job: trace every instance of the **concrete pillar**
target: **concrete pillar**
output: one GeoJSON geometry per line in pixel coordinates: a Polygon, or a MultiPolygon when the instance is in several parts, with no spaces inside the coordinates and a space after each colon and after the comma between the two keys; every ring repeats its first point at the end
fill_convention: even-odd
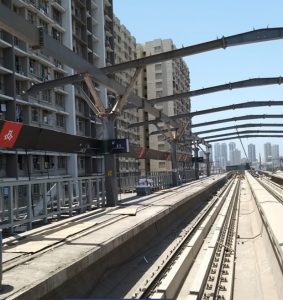
{"type": "Polygon", "coordinates": [[[206,163],[207,173],[207,177],[211,176],[210,175],[210,154],[208,150],[206,153],[206,163]]]}
{"type": "Polygon", "coordinates": [[[198,156],[199,148],[197,147],[194,148],[195,165],[195,178],[196,180],[199,179],[199,167],[198,156]]]}
{"type": "Polygon", "coordinates": [[[178,184],[178,173],[177,156],[177,145],[175,141],[172,141],[170,145],[171,145],[172,164],[172,179],[173,187],[177,186],[178,184]]]}
{"type": "MultiPolygon", "coordinates": [[[[106,196],[107,206],[113,207],[112,206],[117,206],[118,196],[117,178],[116,161],[116,155],[114,154],[107,154],[104,156],[105,160],[105,184],[106,196]]],[[[105,138],[106,140],[113,139],[115,139],[114,118],[109,117],[105,119],[104,118],[104,122],[105,138]]]]}

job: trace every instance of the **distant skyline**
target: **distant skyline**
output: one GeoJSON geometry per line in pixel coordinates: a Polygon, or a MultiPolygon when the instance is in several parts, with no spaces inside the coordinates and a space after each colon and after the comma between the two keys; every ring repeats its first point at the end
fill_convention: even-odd
{"type": "MultiPolygon", "coordinates": [[[[233,141],[221,141],[213,144],[212,151],[213,159],[215,159],[215,155],[217,157],[224,157],[226,162],[230,160],[230,164],[237,164],[233,162],[231,162],[231,158],[232,152],[236,149],[240,151],[240,155],[241,159],[245,159],[248,158],[248,160],[253,162],[255,161],[259,161],[259,151],[256,146],[255,144],[251,143],[248,144],[245,150],[246,150],[246,155],[242,148],[239,148],[235,142],[233,141]],[[226,152],[228,152],[226,154],[222,154],[226,152]],[[227,151],[228,147],[229,151],[227,151]],[[235,149],[234,147],[235,144],[235,149]]],[[[264,149],[262,155],[261,153],[261,158],[262,162],[267,161],[268,161],[268,156],[272,156],[274,158],[279,158],[280,147],[278,144],[268,143],[270,142],[262,144],[264,149]],[[269,150],[265,150],[268,146],[269,150]]]]}
{"type": "MultiPolygon", "coordinates": [[[[278,0],[250,2],[241,0],[229,2],[223,0],[215,1],[153,0],[134,1],[130,0],[114,0],[113,6],[115,14],[136,39],[137,43],[141,43],[158,38],[164,39],[171,38],[178,48],[188,46],[213,40],[219,38],[263,28],[283,27],[283,1],[278,0]]],[[[226,48],[191,56],[184,58],[190,70],[191,90],[252,78],[265,77],[274,77],[283,76],[281,60],[283,55],[283,40],[276,40],[267,42],[226,48]]],[[[191,98],[193,111],[250,101],[282,100],[283,85],[265,86],[225,91],[191,98]]],[[[204,115],[193,118],[193,123],[199,123],[205,121],[252,114],[283,114],[282,106],[234,110],[204,115]]],[[[279,145],[281,156],[283,152],[283,138],[251,138],[242,140],[247,153],[247,144],[256,144],[257,158],[260,151],[262,158],[264,151],[264,143],[268,142],[279,145]]],[[[282,123],[280,119],[259,119],[257,120],[231,122],[213,126],[217,128],[250,123],[282,123]]],[[[235,139],[236,146],[243,153],[241,143],[235,139]]],[[[210,129],[214,127],[199,127],[200,130],[210,129]]],[[[252,130],[268,129],[258,127],[252,130]]],[[[232,140],[222,141],[228,144],[232,140]]],[[[280,130],[272,127],[270,129],[280,130]]]]}

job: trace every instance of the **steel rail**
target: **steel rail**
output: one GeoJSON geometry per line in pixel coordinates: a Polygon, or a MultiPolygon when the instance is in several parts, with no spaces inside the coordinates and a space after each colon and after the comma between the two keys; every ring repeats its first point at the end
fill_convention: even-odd
{"type": "Polygon", "coordinates": [[[233,181],[230,181],[222,188],[218,195],[208,206],[202,213],[198,215],[198,219],[196,221],[193,225],[188,225],[187,229],[183,230],[187,233],[182,237],[182,240],[179,240],[175,246],[170,250],[170,254],[167,255],[167,261],[162,261],[161,265],[157,265],[157,271],[153,274],[152,274],[151,278],[146,280],[146,282],[141,282],[140,286],[137,290],[132,296],[132,298],[145,298],[150,297],[150,295],[154,294],[155,290],[158,289],[158,285],[162,282],[162,279],[166,277],[166,273],[170,271],[171,267],[181,255],[182,251],[185,249],[187,244],[195,233],[200,227],[203,222],[209,215],[214,206],[219,203],[219,211],[224,200],[228,195],[233,185],[233,181]]]}
{"type": "Polygon", "coordinates": [[[213,299],[222,299],[222,296],[224,296],[224,299],[232,299],[231,295],[232,291],[231,288],[232,284],[233,276],[230,276],[233,274],[235,246],[236,234],[235,225],[237,222],[236,214],[239,203],[239,197],[240,181],[238,180],[236,187],[229,206],[221,232],[213,258],[213,262],[208,273],[208,275],[205,281],[203,294],[202,297],[204,298],[209,295],[213,295],[213,299]],[[228,295],[221,295],[221,294],[229,293],[228,295]],[[225,286],[230,285],[230,289],[225,286]]]}

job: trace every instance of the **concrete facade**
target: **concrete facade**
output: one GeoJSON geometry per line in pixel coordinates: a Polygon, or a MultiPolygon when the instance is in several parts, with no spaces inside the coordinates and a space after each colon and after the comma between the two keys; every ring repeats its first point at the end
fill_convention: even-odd
{"type": "MultiPolygon", "coordinates": [[[[137,56],[136,51],[136,40],[127,29],[120,21],[115,15],[114,17],[114,59],[115,65],[126,61],[134,60],[137,56]]],[[[133,128],[128,128],[128,125],[139,122],[138,109],[129,109],[122,112],[117,121],[117,138],[128,138],[130,143],[138,145],[139,143],[139,132],[137,127],[133,128]]],[[[120,156],[119,159],[119,166],[118,168],[121,176],[125,176],[129,174],[129,173],[134,174],[132,173],[139,174],[139,164],[138,159],[120,156]]],[[[135,72],[131,69],[121,72],[115,73],[115,80],[125,87],[129,85],[134,73],[135,72]]],[[[137,89],[136,86],[133,90],[133,93],[137,94],[137,89]]]]}
{"type": "MultiPolygon", "coordinates": [[[[139,89],[139,96],[149,100],[165,96],[189,91],[190,87],[189,74],[189,70],[183,59],[175,59],[159,63],[147,65],[144,69],[138,83],[139,89]]],[[[149,41],[142,45],[138,45],[137,50],[137,54],[138,58],[172,50],[176,48],[172,40],[170,39],[155,39],[157,40],[149,41]]],[[[149,136],[147,134],[157,129],[153,124],[140,129],[141,136],[145,136],[146,137],[141,139],[141,145],[147,148],[150,144],[150,148],[161,151],[166,151],[171,152],[170,146],[166,139],[162,134],[149,136]]],[[[155,104],[156,108],[161,110],[166,115],[171,116],[186,112],[190,112],[191,107],[189,98],[182,99],[155,104]]],[[[148,168],[151,171],[166,171],[172,169],[171,161],[153,160],[145,160],[141,165],[141,172],[148,168]]],[[[178,147],[178,152],[187,154],[191,153],[190,144],[182,147],[178,147]]],[[[140,120],[149,120],[154,119],[149,115],[142,112],[140,116],[140,120]]],[[[184,124],[191,121],[188,118],[179,120],[181,124],[184,124]]],[[[160,122],[159,126],[163,129],[167,129],[166,124],[160,122]]]]}
{"type": "Polygon", "coordinates": [[[248,147],[248,154],[249,162],[254,163],[252,162],[256,162],[256,149],[254,144],[249,144],[248,147]]]}
{"type": "MultiPolygon", "coordinates": [[[[95,117],[84,100],[89,95],[87,90],[83,84],[71,85],[64,86],[42,92],[33,97],[25,97],[23,92],[34,84],[74,74],[73,70],[54,58],[45,56],[40,50],[33,50],[26,42],[15,37],[0,28],[0,113],[1,119],[23,122],[28,125],[43,127],[81,136],[96,137],[102,131],[100,122],[95,117]]],[[[113,22],[112,2],[108,0],[103,1],[95,0],[88,1],[84,0],[61,1],[29,0],[9,0],[1,2],[11,7],[14,11],[36,27],[40,26],[56,39],[88,61],[98,67],[105,66],[111,55],[105,45],[111,43],[113,22]]],[[[1,150],[0,161],[0,177],[5,178],[17,178],[55,176],[83,176],[103,172],[103,157],[89,157],[58,153],[46,153],[39,151],[20,151],[16,152],[1,150]]],[[[108,101],[106,89],[97,85],[97,90],[106,105],[108,101]]],[[[113,40],[111,53],[113,53],[113,40]]]]}

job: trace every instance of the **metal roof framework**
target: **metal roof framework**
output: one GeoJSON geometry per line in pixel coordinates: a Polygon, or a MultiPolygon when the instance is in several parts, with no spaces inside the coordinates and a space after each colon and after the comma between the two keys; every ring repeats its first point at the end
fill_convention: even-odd
{"type": "Polygon", "coordinates": [[[147,101],[139,97],[129,93],[129,89],[123,87],[114,80],[108,77],[107,74],[121,71],[126,69],[133,68],[139,69],[145,65],[185,56],[193,55],[222,48],[223,49],[234,46],[267,41],[281,39],[283,38],[283,27],[260,29],[227,37],[223,37],[215,40],[162,53],[107,67],[99,69],[95,67],[43,31],[36,28],[3,4],[0,4],[0,26],[6,30],[10,31],[16,36],[27,41],[32,47],[42,48],[45,54],[55,57],[65,64],[79,72],[89,73],[94,81],[99,83],[105,86],[109,89],[122,96],[124,105],[120,105],[121,99],[117,104],[120,111],[126,103],[124,95],[128,94],[128,103],[133,105],[138,108],[142,108],[155,117],[157,121],[165,122],[176,129],[180,126],[171,118],[164,114],[159,110],[155,108],[147,101]]]}

